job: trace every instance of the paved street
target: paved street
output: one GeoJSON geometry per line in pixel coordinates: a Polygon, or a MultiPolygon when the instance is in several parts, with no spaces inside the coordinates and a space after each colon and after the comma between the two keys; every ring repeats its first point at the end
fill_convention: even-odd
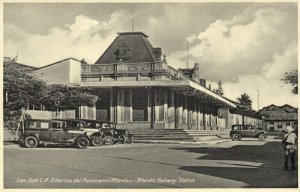
{"type": "Polygon", "coordinates": [[[278,140],[270,140],[267,142],[260,142],[256,140],[246,140],[238,142],[230,141],[213,145],[201,145],[155,144],[139,144],[123,145],[119,144],[111,146],[107,146],[82,150],[72,148],[54,147],[46,147],[34,149],[30,149],[20,148],[15,145],[4,145],[4,187],[7,188],[229,188],[244,187],[249,188],[264,187],[262,188],[277,187],[297,187],[297,183],[298,177],[296,172],[288,172],[282,171],[283,159],[280,143],[278,140]]]}

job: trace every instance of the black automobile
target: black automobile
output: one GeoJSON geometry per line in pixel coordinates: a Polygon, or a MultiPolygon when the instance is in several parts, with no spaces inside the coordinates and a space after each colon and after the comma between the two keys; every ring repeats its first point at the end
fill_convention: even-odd
{"type": "Polygon", "coordinates": [[[102,129],[103,134],[106,135],[104,139],[104,142],[108,144],[112,144],[118,142],[123,144],[126,143],[131,144],[133,141],[133,134],[129,131],[125,129],[117,129],[114,123],[112,126],[111,122],[109,123],[103,123],[108,126],[104,126],[102,129]]]}
{"type": "Polygon", "coordinates": [[[62,119],[63,120],[58,120],[36,119],[28,119],[24,121],[24,126],[21,132],[20,142],[20,146],[23,146],[29,148],[34,148],[41,144],[66,144],[73,145],[81,149],[87,148],[89,144],[89,137],[87,136],[87,132],[79,127],[72,125],[67,121],[62,119]]]}
{"type": "Polygon", "coordinates": [[[85,127],[88,128],[100,129],[104,143],[104,144],[111,145],[117,142],[122,143],[132,143],[133,141],[133,135],[131,132],[124,129],[117,129],[115,123],[108,121],[103,121],[87,119],[76,119],[78,120],[85,123],[85,127]]]}
{"type": "Polygon", "coordinates": [[[267,133],[261,128],[256,127],[252,125],[247,125],[235,124],[237,125],[232,125],[232,129],[230,132],[230,138],[231,136],[232,140],[237,141],[241,140],[241,138],[257,138],[261,141],[264,141],[267,137],[267,133]]]}
{"type": "Polygon", "coordinates": [[[90,145],[93,146],[100,146],[104,144],[104,140],[103,139],[104,137],[101,131],[101,124],[97,122],[92,120],[80,119],[75,119],[67,118],[69,119],[65,119],[65,120],[70,127],[82,129],[82,130],[86,131],[86,135],[89,137],[90,145]]]}

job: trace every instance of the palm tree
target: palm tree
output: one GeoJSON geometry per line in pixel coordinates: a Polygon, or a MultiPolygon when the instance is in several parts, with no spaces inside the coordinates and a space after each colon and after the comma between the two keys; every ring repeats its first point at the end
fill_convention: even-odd
{"type": "Polygon", "coordinates": [[[242,105],[250,108],[253,108],[251,107],[252,103],[252,102],[249,95],[245,93],[243,94],[238,98],[237,97],[237,101],[242,105]]]}

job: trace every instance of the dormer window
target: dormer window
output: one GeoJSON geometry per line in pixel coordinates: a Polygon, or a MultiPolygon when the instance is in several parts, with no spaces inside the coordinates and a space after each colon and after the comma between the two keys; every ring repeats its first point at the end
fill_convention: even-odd
{"type": "Polygon", "coordinates": [[[119,49],[115,51],[115,53],[117,60],[127,60],[131,58],[132,54],[132,48],[127,45],[125,45],[119,48],[119,49]]]}

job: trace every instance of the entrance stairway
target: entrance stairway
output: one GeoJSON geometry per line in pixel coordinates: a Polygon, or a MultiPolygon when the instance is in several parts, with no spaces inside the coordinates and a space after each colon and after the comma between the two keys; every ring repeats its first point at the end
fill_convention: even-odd
{"type": "Polygon", "coordinates": [[[221,137],[221,136],[223,132],[216,130],[193,130],[173,129],[136,129],[132,131],[134,135],[134,142],[137,143],[198,143],[212,141],[220,141],[225,139],[221,137]]]}

